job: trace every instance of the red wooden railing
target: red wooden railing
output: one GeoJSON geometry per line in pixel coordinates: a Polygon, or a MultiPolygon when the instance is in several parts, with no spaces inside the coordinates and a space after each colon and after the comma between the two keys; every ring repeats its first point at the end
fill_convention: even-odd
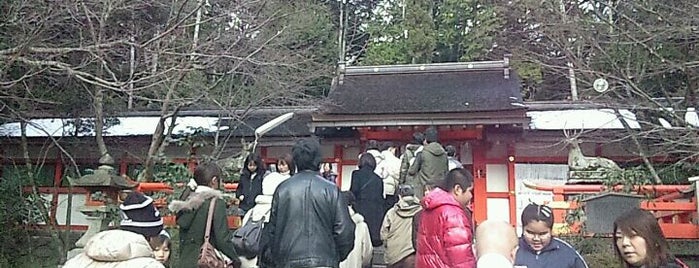
{"type": "MultiPolygon", "coordinates": [[[[158,192],[173,193],[174,189],[169,185],[165,183],[157,182],[142,182],[137,186],[135,190],[141,192],[145,193],[158,192]]],[[[241,224],[242,220],[240,216],[234,215],[228,215],[228,222],[229,228],[233,229],[237,229],[241,224]]],[[[165,225],[171,227],[176,227],[176,219],[174,215],[164,215],[163,220],[165,225]]],[[[226,183],[223,188],[227,191],[236,191],[238,184],[236,183],[226,183]]],[[[154,201],[155,206],[159,208],[167,207],[167,203],[165,199],[159,199],[154,201]]],[[[176,186],[181,187],[184,185],[180,183],[176,186]]]]}
{"type": "MultiPolygon", "coordinates": [[[[682,192],[689,190],[692,186],[690,185],[647,185],[634,187],[634,192],[642,194],[651,194],[657,197],[653,199],[640,202],[640,208],[651,212],[655,215],[666,238],[689,239],[699,239],[699,225],[695,224],[698,217],[697,212],[696,195],[688,199],[682,199],[683,195],[682,192]]],[[[525,182],[524,185],[530,189],[553,192],[553,201],[549,205],[553,208],[554,212],[555,225],[562,226],[566,226],[565,217],[567,210],[576,209],[580,205],[575,201],[565,201],[567,195],[597,193],[608,189],[602,185],[560,185],[556,186],[546,185],[538,185],[525,182]]],[[[621,190],[621,185],[612,189],[615,190],[621,190]]],[[[571,228],[572,231],[580,231],[575,228],[571,228]]]]}

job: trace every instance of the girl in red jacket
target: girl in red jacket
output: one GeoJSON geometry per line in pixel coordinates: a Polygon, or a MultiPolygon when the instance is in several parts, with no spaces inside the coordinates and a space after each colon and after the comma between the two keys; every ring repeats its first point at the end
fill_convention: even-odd
{"type": "Polygon", "coordinates": [[[446,178],[437,187],[424,197],[421,203],[424,209],[421,213],[417,242],[417,268],[475,268],[475,259],[472,248],[472,228],[471,220],[465,212],[465,208],[472,198],[473,178],[471,174],[463,169],[455,169],[448,172],[446,178]]]}

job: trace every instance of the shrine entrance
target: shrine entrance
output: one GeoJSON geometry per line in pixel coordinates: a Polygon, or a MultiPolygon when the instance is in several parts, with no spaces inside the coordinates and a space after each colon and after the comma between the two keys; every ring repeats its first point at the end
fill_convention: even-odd
{"type": "Polygon", "coordinates": [[[474,220],[477,224],[487,219],[503,220],[515,226],[516,222],[515,173],[514,151],[512,144],[496,143],[491,146],[479,145],[474,146],[473,154],[474,196],[473,200],[474,220]]]}
{"type": "MultiPolygon", "coordinates": [[[[484,129],[482,125],[468,127],[438,126],[439,138],[440,142],[443,146],[450,145],[455,146],[457,153],[456,157],[461,162],[463,167],[471,172],[474,177],[474,189],[473,208],[474,221],[478,223],[488,219],[496,219],[516,224],[516,209],[514,167],[514,144],[505,142],[491,142],[484,140],[484,129]]],[[[427,126],[416,126],[412,127],[394,128],[372,127],[357,128],[364,151],[366,141],[371,140],[395,142],[397,146],[403,146],[412,140],[412,134],[418,131],[423,132],[427,126]]]]}

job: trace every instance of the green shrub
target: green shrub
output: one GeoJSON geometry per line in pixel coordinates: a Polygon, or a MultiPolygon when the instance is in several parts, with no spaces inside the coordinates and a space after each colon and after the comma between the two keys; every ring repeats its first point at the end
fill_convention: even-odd
{"type": "Polygon", "coordinates": [[[581,255],[587,263],[589,267],[617,267],[616,257],[615,257],[612,246],[611,238],[607,237],[594,237],[572,236],[568,236],[566,237],[560,237],[564,240],[570,243],[581,255]]]}
{"type": "Polygon", "coordinates": [[[30,236],[25,228],[22,226],[31,220],[26,216],[30,215],[29,211],[32,211],[31,206],[27,204],[27,201],[22,191],[22,183],[20,179],[12,178],[0,178],[0,204],[3,204],[0,210],[0,240],[3,244],[0,248],[0,267],[22,267],[21,258],[17,258],[25,253],[31,251],[29,240],[30,236]]]}
{"type": "Polygon", "coordinates": [[[0,212],[0,240],[2,244],[0,248],[0,267],[55,267],[58,259],[57,242],[49,235],[37,235],[35,231],[29,231],[27,227],[46,220],[48,218],[41,211],[40,206],[48,207],[47,201],[38,194],[24,193],[22,189],[25,183],[24,178],[21,174],[15,174],[4,178],[0,178],[0,212]]]}

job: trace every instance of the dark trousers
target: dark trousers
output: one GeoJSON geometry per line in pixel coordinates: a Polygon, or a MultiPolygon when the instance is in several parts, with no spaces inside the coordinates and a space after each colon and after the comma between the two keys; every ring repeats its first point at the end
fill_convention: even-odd
{"type": "Polygon", "coordinates": [[[415,266],[416,261],[415,258],[415,253],[412,254],[407,256],[401,260],[394,264],[386,266],[389,268],[414,268],[415,266]]]}

